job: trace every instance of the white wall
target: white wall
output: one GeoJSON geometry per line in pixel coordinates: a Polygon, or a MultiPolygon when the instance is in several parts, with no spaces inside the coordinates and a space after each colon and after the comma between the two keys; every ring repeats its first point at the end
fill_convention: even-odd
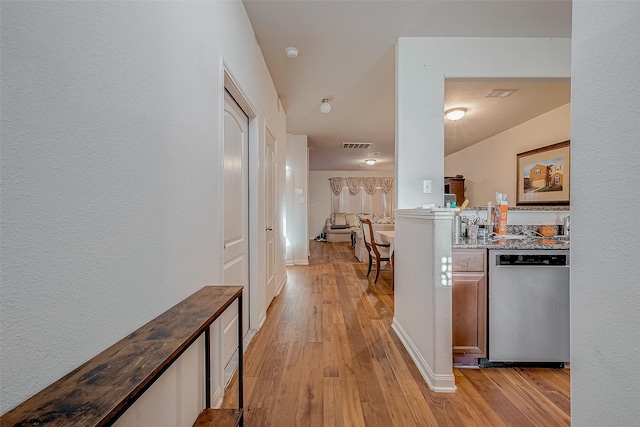
{"type": "Polygon", "coordinates": [[[633,359],[640,351],[640,268],[635,227],[640,206],[637,185],[640,180],[639,110],[640,106],[640,2],[574,0],[573,4],[572,113],[572,181],[571,204],[572,215],[571,322],[571,394],[572,424],[578,426],[636,426],[640,417],[640,366],[633,359]]]}
{"type": "Polygon", "coordinates": [[[309,244],[308,239],[308,201],[309,197],[308,190],[309,183],[307,135],[287,135],[287,149],[286,158],[289,183],[287,187],[287,198],[290,202],[287,207],[287,224],[291,223],[287,236],[290,245],[287,251],[287,265],[308,265],[309,244]]]}
{"type": "Polygon", "coordinates": [[[452,283],[451,244],[451,223],[454,212],[450,209],[443,208],[435,211],[430,209],[396,210],[395,233],[394,271],[395,289],[395,308],[392,326],[407,349],[419,370],[431,389],[440,392],[452,392],[456,390],[455,379],[452,370],[452,327],[451,304],[452,283]]]}
{"type": "Polygon", "coordinates": [[[571,139],[571,112],[570,103],[560,107],[455,153],[445,157],[444,170],[445,176],[454,176],[461,173],[465,178],[465,195],[469,202],[469,206],[481,206],[490,201],[495,204],[495,192],[507,193],[510,206],[516,206],[516,154],[571,139]]]}
{"type": "Polygon", "coordinates": [[[326,220],[331,214],[331,205],[332,191],[328,180],[332,177],[381,177],[394,176],[394,170],[376,170],[374,171],[310,171],[309,174],[309,237],[312,239],[323,231],[326,220]]]}
{"type": "MultiPolygon", "coordinates": [[[[397,41],[396,56],[396,171],[397,205],[399,209],[410,209],[430,203],[442,206],[444,175],[444,90],[445,78],[570,78],[570,39],[476,38],[402,38],[397,41]],[[432,179],[433,194],[422,194],[422,179],[432,179]]],[[[421,329],[433,335],[434,352],[420,355],[434,372],[444,375],[451,370],[450,330],[439,328],[439,323],[446,314],[439,310],[446,309],[451,320],[451,292],[441,292],[442,285],[428,277],[424,278],[424,286],[434,287],[433,295],[437,300],[424,305],[424,312],[417,313],[413,305],[408,303],[411,297],[402,294],[412,287],[403,281],[418,280],[421,276],[419,267],[408,266],[409,270],[401,277],[396,276],[396,299],[395,312],[405,316],[404,324],[414,317],[424,319],[421,329]]],[[[396,240],[397,253],[411,251],[410,241],[396,240]]],[[[434,254],[422,253],[425,261],[434,254]]],[[[433,266],[441,261],[433,258],[433,266]]]]}
{"type": "Polygon", "coordinates": [[[443,205],[444,157],[444,78],[570,78],[570,39],[482,38],[400,38],[397,43],[396,68],[396,159],[398,208],[409,209],[431,203],[443,205]],[[425,178],[432,180],[433,194],[422,194],[422,182],[425,178]]]}
{"type": "Polygon", "coordinates": [[[1,368],[1,411],[8,410],[203,286],[222,281],[221,149],[223,92],[223,62],[229,68],[264,124],[266,120],[278,140],[285,140],[286,116],[277,109],[277,94],[241,2],[2,2],[1,26],[2,36],[2,217],[1,368]]]}

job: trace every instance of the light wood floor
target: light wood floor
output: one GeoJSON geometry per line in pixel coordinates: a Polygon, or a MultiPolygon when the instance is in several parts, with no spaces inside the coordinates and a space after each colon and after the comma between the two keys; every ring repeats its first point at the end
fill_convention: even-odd
{"type": "MultiPolygon", "coordinates": [[[[245,426],[383,426],[549,426],[570,425],[570,370],[521,368],[454,369],[458,392],[449,394],[431,392],[390,326],[393,318],[393,293],[390,288],[391,272],[383,270],[376,285],[372,280],[375,272],[366,278],[367,265],[358,263],[349,244],[311,241],[310,266],[288,267],[288,280],[283,290],[270,306],[265,324],[256,335],[245,354],[245,426]]],[[[227,391],[223,407],[233,407],[237,402],[237,380],[233,379],[227,391]]]]}

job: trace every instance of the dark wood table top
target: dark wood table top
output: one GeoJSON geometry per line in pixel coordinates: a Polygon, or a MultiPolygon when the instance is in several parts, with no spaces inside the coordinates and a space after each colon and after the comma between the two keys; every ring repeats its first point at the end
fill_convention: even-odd
{"type": "Polygon", "coordinates": [[[207,328],[242,294],[242,286],[206,286],[107,349],[4,415],[0,419],[0,426],[97,426],[108,425],[117,419],[179,356],[207,328]]]}

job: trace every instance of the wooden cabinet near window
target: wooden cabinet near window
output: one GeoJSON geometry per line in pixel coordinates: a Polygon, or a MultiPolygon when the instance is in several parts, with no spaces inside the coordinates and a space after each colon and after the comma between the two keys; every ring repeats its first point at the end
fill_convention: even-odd
{"type": "Polygon", "coordinates": [[[456,202],[459,207],[465,200],[465,178],[449,177],[445,177],[444,182],[444,194],[456,194],[456,202]]]}
{"type": "Polygon", "coordinates": [[[453,335],[452,340],[454,357],[469,356],[476,358],[486,358],[487,326],[487,290],[486,249],[453,249],[452,254],[453,271],[452,280],[452,307],[453,335]]]}

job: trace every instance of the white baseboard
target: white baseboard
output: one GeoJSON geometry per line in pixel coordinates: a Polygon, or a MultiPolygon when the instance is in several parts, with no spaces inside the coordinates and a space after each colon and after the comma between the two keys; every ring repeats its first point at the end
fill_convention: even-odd
{"type": "Polygon", "coordinates": [[[455,384],[455,378],[453,374],[447,375],[438,374],[434,373],[430,366],[416,347],[402,326],[398,322],[395,316],[392,323],[392,328],[395,332],[409,353],[424,379],[427,383],[430,389],[436,392],[441,392],[448,393],[455,392],[457,388],[455,384]]]}
{"type": "MultiPolygon", "coordinates": [[[[238,367],[237,348],[228,364],[224,368],[224,377],[225,389],[229,384],[238,367]]],[[[248,348],[250,343],[253,339],[258,330],[256,329],[249,329],[245,335],[243,339],[243,356],[248,348]]],[[[243,360],[244,364],[247,362],[243,360]]]]}
{"type": "Polygon", "coordinates": [[[211,401],[211,407],[214,408],[220,408],[223,402],[224,396],[224,392],[222,388],[218,387],[212,394],[211,401]]]}
{"type": "Polygon", "coordinates": [[[282,277],[280,282],[276,287],[276,296],[278,296],[281,292],[288,278],[288,276],[286,272],[285,273],[282,277]]]}
{"type": "Polygon", "coordinates": [[[294,266],[295,264],[293,260],[287,260],[286,262],[286,266],[294,266]]]}
{"type": "Polygon", "coordinates": [[[294,265],[309,265],[309,263],[308,259],[300,259],[298,260],[294,260],[294,265]]]}
{"type": "Polygon", "coordinates": [[[259,319],[258,326],[255,330],[257,331],[261,329],[266,320],[266,311],[262,311],[259,315],[259,319]]]}

